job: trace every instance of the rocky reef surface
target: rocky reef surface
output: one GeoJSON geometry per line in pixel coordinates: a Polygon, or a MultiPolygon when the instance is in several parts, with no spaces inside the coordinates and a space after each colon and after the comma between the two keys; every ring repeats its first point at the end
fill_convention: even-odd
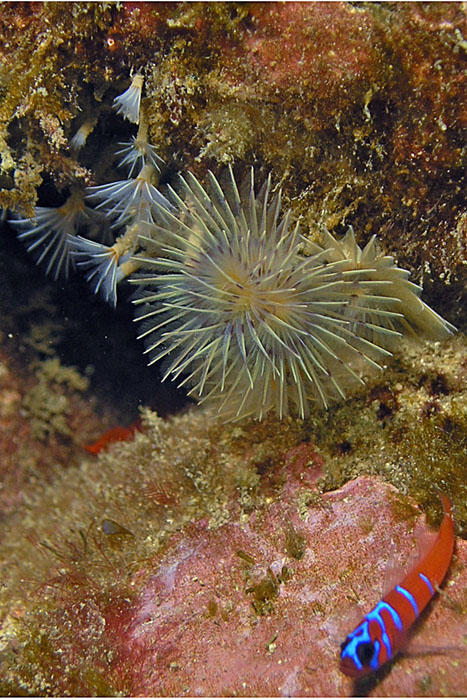
{"type": "MultiPolygon", "coordinates": [[[[315,409],[305,421],[290,418],[222,425],[196,408],[174,412],[184,401],[159,389],[157,372],[147,370],[129,341],[130,314],[100,315],[98,302],[78,280],[46,282],[6,226],[2,229],[0,317],[0,692],[5,695],[389,695],[464,695],[466,687],[467,535],[467,347],[463,333],[439,343],[405,341],[379,376],[369,377],[365,389],[327,411],[315,409]],[[439,489],[453,499],[458,539],[446,584],[414,631],[411,652],[357,687],[338,671],[339,643],[383,594],[389,557],[408,568],[426,518],[431,528],[440,526],[439,489]],[[138,402],[144,404],[141,431],[93,457],[82,449],[112,426],[136,420],[138,402]]],[[[128,87],[131,68],[145,73],[143,101],[152,143],[167,162],[160,185],[172,184],[178,171],[192,170],[200,179],[232,162],[240,175],[251,165],[263,176],[271,171],[295,217],[302,217],[305,233],[313,239],[322,224],[340,236],[351,223],[361,246],[374,234],[425,289],[424,298],[450,321],[465,330],[466,213],[464,159],[465,11],[462,3],[123,3],[4,3],[0,8],[0,206],[30,213],[35,205],[59,205],[73,182],[88,185],[117,179],[115,144],[134,133],[112,110],[113,98],[128,87]],[[81,152],[69,148],[74,133],[90,118],[96,122],[81,152]]]]}
{"type": "MultiPolygon", "coordinates": [[[[308,422],[270,418],[226,427],[208,419],[198,408],[164,421],[146,408],[141,427],[132,440],[111,444],[96,456],[78,457],[78,432],[72,459],[54,456],[47,441],[22,440],[22,451],[44,459],[49,471],[26,470],[23,482],[8,487],[16,499],[2,519],[0,617],[2,694],[166,695],[345,695],[358,692],[374,696],[459,694],[465,686],[466,544],[460,536],[444,588],[414,630],[411,652],[356,688],[338,670],[339,643],[383,594],[392,560],[399,562],[401,573],[409,569],[426,525],[417,502],[424,504],[432,529],[440,525],[441,509],[435,489],[445,489],[453,498],[458,535],[466,534],[465,381],[464,346],[457,337],[431,352],[411,349],[411,377],[404,367],[389,369],[384,380],[329,414],[317,414],[308,422]],[[443,381],[435,368],[445,368],[443,381]]],[[[14,415],[13,407],[2,423],[2,451],[12,437],[3,427],[14,415]]]]}
{"type": "MultiPolygon", "coordinates": [[[[420,518],[414,509],[412,526],[394,517],[399,494],[376,478],[362,476],[300,510],[295,506],[298,494],[320,474],[311,461],[305,471],[297,470],[296,459],[305,457],[305,448],[291,453],[283,471],[287,475],[281,499],[244,522],[232,522],[210,532],[207,521],[194,522],[183,535],[175,536],[159,562],[157,570],[109,629],[117,644],[116,665],[127,670],[133,692],[150,695],[229,696],[339,696],[352,694],[353,682],[342,675],[336,665],[336,650],[359,616],[379,600],[387,552],[393,545],[405,559],[413,546],[413,529],[420,525],[420,518]]],[[[448,589],[449,599],[436,602],[417,634],[417,643],[432,647],[428,665],[426,657],[400,659],[377,685],[374,678],[358,689],[375,687],[373,696],[440,694],[454,695],[467,684],[467,671],[460,659],[465,657],[465,620],[461,606],[465,604],[467,547],[460,541],[448,589]]],[[[130,582],[137,587],[140,572],[130,582]]]]}
{"type": "MultiPolygon", "coordinates": [[[[115,178],[115,142],[127,139],[128,130],[112,112],[112,99],[128,86],[130,69],[141,71],[146,78],[143,99],[152,143],[169,166],[164,178],[170,182],[176,171],[192,170],[201,178],[209,167],[217,173],[228,162],[243,170],[252,163],[264,174],[272,172],[297,216],[302,215],[313,236],[321,223],[340,234],[348,223],[354,226],[360,245],[376,232],[388,252],[397,254],[402,265],[439,291],[441,279],[451,284],[450,303],[464,290],[459,278],[465,270],[466,215],[464,198],[465,112],[463,108],[466,22],[462,3],[212,3],[78,3],[6,3],[0,10],[1,89],[0,134],[2,149],[0,204],[29,211],[39,195],[39,204],[50,205],[74,182],[90,185],[115,178]],[[91,132],[81,153],[69,146],[73,135],[87,121],[91,132]]],[[[455,323],[461,316],[451,307],[449,316],[455,323]]]]}

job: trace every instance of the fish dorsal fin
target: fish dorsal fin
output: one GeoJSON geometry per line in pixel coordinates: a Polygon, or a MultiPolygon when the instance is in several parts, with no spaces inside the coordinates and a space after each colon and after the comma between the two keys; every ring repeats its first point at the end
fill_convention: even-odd
{"type": "Polygon", "coordinates": [[[426,556],[432,548],[438,534],[436,531],[430,530],[424,518],[423,522],[415,528],[416,544],[407,561],[407,573],[419,565],[420,563],[426,556]]]}
{"type": "Polygon", "coordinates": [[[416,528],[415,537],[416,541],[408,557],[404,560],[401,559],[395,542],[391,540],[384,578],[383,585],[383,596],[387,595],[395,586],[400,584],[404,579],[425,557],[432,547],[437,536],[437,533],[430,530],[425,523],[416,528]]]}
{"type": "Polygon", "coordinates": [[[417,545],[413,555],[409,564],[412,567],[419,563],[423,559],[425,558],[428,553],[432,548],[435,541],[438,535],[438,532],[429,529],[425,522],[421,527],[417,529],[416,535],[417,539],[417,545]]]}
{"type": "Polygon", "coordinates": [[[407,564],[403,564],[400,559],[400,555],[396,543],[392,539],[389,546],[388,556],[385,568],[382,589],[382,597],[386,596],[395,586],[400,584],[405,577],[409,569],[408,569],[407,564]]]}

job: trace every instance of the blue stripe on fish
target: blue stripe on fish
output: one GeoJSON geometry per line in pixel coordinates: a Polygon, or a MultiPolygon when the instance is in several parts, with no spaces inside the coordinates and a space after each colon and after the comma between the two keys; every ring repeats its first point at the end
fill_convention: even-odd
{"type": "Polygon", "coordinates": [[[417,604],[413,595],[406,589],[398,585],[395,588],[396,591],[404,596],[410,603],[411,604],[414,611],[416,617],[418,617],[419,613],[418,605],[417,604]]]}
{"type": "Polygon", "coordinates": [[[434,595],[435,591],[433,586],[429,578],[422,573],[420,573],[418,574],[422,581],[424,581],[428,587],[429,591],[430,591],[431,595],[434,595]]]}
{"type": "Polygon", "coordinates": [[[372,620],[377,621],[381,629],[381,639],[387,651],[388,658],[391,658],[392,654],[392,649],[390,639],[386,631],[385,623],[382,614],[383,610],[386,610],[390,615],[396,627],[400,630],[402,630],[402,622],[398,614],[394,608],[383,600],[382,599],[366,617],[370,621],[372,620]]]}

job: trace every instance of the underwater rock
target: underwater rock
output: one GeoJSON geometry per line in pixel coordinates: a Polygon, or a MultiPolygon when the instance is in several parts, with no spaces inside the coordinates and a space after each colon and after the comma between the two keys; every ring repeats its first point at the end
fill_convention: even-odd
{"type": "MultiPolygon", "coordinates": [[[[443,488],[452,496],[459,534],[465,533],[465,342],[460,335],[423,349],[407,346],[382,381],[370,384],[369,391],[326,413],[315,412],[308,422],[272,418],[226,426],[211,422],[199,408],[164,421],[148,409],[142,412],[143,424],[130,441],[113,443],[108,449],[54,471],[52,480],[32,482],[27,501],[5,520],[1,531],[0,646],[0,692],[9,695],[46,693],[50,695],[221,694],[340,694],[353,692],[351,682],[338,672],[339,644],[382,595],[391,542],[404,571],[411,566],[409,558],[417,548],[416,526],[424,521],[414,503],[422,504],[433,527],[439,526],[440,505],[434,489],[443,488]]],[[[456,694],[464,681],[457,666],[465,627],[465,542],[458,538],[456,554],[444,587],[449,597],[437,597],[415,630],[415,642],[424,649],[442,646],[447,653],[399,659],[367,683],[375,695],[441,693],[456,694]]],[[[26,451],[35,446],[25,439],[26,451]]]]}
{"type": "Polygon", "coordinates": [[[0,205],[24,210],[29,217],[39,189],[41,206],[55,203],[52,184],[62,193],[74,182],[101,184],[100,178],[116,170],[109,139],[126,131],[111,116],[113,100],[129,86],[129,67],[145,75],[144,101],[152,144],[169,164],[170,172],[192,170],[201,179],[209,167],[217,173],[222,165],[233,162],[242,172],[252,163],[283,184],[286,198],[314,231],[324,222],[331,230],[352,223],[361,245],[375,232],[385,248],[421,279],[423,275],[457,284],[463,273],[466,240],[463,155],[465,68],[465,11],[461,3],[418,4],[288,3],[127,3],[114,4],[76,3],[69,5],[10,3],[0,7],[0,54],[6,68],[0,72],[0,83],[4,96],[0,110],[0,142],[2,146],[0,205]],[[73,150],[75,134],[91,120],[94,129],[80,151],[73,150]]]}
{"type": "MultiPolygon", "coordinates": [[[[141,577],[151,575],[124,612],[109,609],[106,616],[106,632],[115,644],[112,666],[125,677],[131,694],[184,696],[231,695],[287,696],[346,695],[352,693],[352,681],[338,672],[338,647],[357,619],[380,599],[389,551],[393,545],[403,566],[416,547],[413,532],[422,529],[423,519],[414,509],[412,524],[397,517],[398,491],[375,478],[361,477],[320,498],[314,492],[299,512],[296,502],[304,488],[296,482],[284,491],[281,499],[245,522],[231,522],[211,531],[205,519],[194,523],[183,533],[175,535],[163,555],[133,577],[134,588],[139,590],[141,577]],[[290,538],[302,543],[298,550],[286,546],[290,538]]],[[[450,598],[438,597],[416,630],[416,641],[423,649],[449,647],[445,654],[434,652],[428,656],[399,657],[392,668],[367,681],[373,696],[440,694],[455,695],[467,684],[467,670],[458,663],[465,650],[465,600],[467,544],[460,541],[445,587],[450,598]]]]}

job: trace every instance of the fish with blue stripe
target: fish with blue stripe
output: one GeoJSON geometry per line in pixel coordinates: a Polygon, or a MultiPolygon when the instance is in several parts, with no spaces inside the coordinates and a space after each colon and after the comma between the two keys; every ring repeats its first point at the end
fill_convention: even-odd
{"type": "Polygon", "coordinates": [[[357,679],[377,671],[381,666],[393,658],[406,644],[408,631],[436,593],[436,589],[442,582],[450,566],[455,542],[455,533],[450,501],[447,496],[440,494],[444,511],[444,517],[438,534],[430,550],[407,575],[400,584],[395,586],[363,619],[357,627],[347,637],[341,645],[340,662],[340,669],[345,675],[357,679]]]}

